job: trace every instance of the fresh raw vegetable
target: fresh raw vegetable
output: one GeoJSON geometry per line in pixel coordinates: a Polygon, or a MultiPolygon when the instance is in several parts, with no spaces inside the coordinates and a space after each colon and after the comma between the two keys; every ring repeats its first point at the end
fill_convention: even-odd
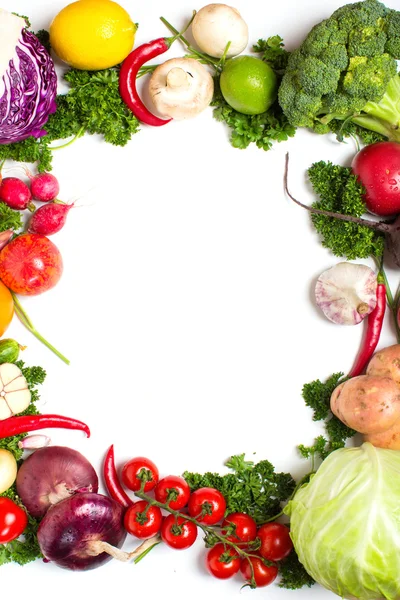
{"type": "Polygon", "coordinates": [[[400,385],[400,344],[396,344],[382,349],[376,353],[374,355],[370,361],[367,368],[367,375],[378,377],[389,377],[395,381],[396,383],[400,385]]]}
{"type": "Polygon", "coordinates": [[[119,75],[119,88],[122,99],[137,119],[143,123],[153,126],[161,126],[167,124],[172,119],[161,119],[149,111],[141,100],[136,87],[136,80],[140,68],[148,61],[166,52],[170,47],[175,38],[166,38],[162,37],[142,45],[133,50],[123,62],[121,68],[119,75]]]}
{"type": "Polygon", "coordinates": [[[399,140],[400,110],[398,104],[400,93],[400,77],[397,73],[396,59],[400,59],[400,43],[398,34],[399,12],[388,8],[376,0],[366,0],[342,6],[334,12],[331,17],[314,26],[299,48],[291,53],[279,90],[279,102],[290,123],[298,127],[310,127],[321,133],[329,131],[331,122],[337,120],[341,122],[351,122],[380,134],[392,140],[399,140]]]}
{"type": "Polygon", "coordinates": [[[0,336],[4,335],[10,324],[12,320],[14,313],[14,306],[13,299],[12,295],[7,287],[0,280],[0,336]]]}
{"type": "Polygon", "coordinates": [[[6,205],[15,210],[23,210],[27,209],[32,212],[36,208],[32,201],[32,196],[29,187],[21,180],[15,177],[8,177],[1,179],[0,188],[0,200],[6,204],[6,205]]]}
{"type": "Polygon", "coordinates": [[[17,492],[30,515],[36,518],[42,518],[50,507],[78,492],[98,492],[98,480],[95,470],[86,458],[76,450],[61,446],[49,446],[37,450],[23,462],[18,472],[17,481],[17,492]]]}
{"type": "Polygon", "coordinates": [[[65,6],[56,15],[50,25],[50,43],[58,57],[66,63],[76,68],[86,70],[100,70],[115,66],[122,62],[132,49],[137,27],[123,7],[116,2],[108,0],[86,0],[82,2],[75,1],[65,6]]]}
{"type": "Polygon", "coordinates": [[[41,550],[46,559],[63,568],[74,570],[87,570],[95,568],[110,560],[114,554],[114,550],[121,547],[126,537],[126,533],[122,525],[123,517],[123,508],[115,501],[103,495],[87,492],[75,494],[53,506],[49,509],[40,524],[37,536],[41,550]]]}
{"type": "Polygon", "coordinates": [[[125,492],[119,480],[115,464],[114,455],[114,446],[111,444],[106,454],[103,464],[103,474],[105,485],[110,496],[124,508],[127,508],[133,504],[133,502],[125,492]]]}
{"type": "Polygon", "coordinates": [[[0,251],[0,279],[13,292],[23,295],[34,295],[42,293],[54,287],[58,282],[62,274],[63,266],[61,255],[58,249],[45,235],[26,233],[15,238],[0,251]]]}
{"type": "Polygon", "coordinates": [[[266,565],[263,561],[261,557],[253,556],[246,560],[242,560],[240,567],[240,570],[245,580],[247,581],[251,588],[264,587],[274,582],[278,574],[278,567],[274,565],[266,565]]]}
{"type": "Polygon", "coordinates": [[[127,532],[136,537],[142,539],[149,539],[155,536],[160,531],[163,517],[159,507],[149,505],[145,500],[139,500],[130,506],[125,513],[124,518],[124,526],[127,532]]]}
{"type": "Polygon", "coordinates": [[[290,530],[286,525],[275,522],[271,522],[263,525],[257,530],[257,537],[261,540],[261,545],[258,551],[262,557],[270,561],[280,561],[287,557],[293,549],[293,544],[290,537],[290,530]]]}
{"type": "Polygon", "coordinates": [[[257,535],[257,526],[255,521],[247,514],[238,512],[229,514],[223,521],[221,527],[222,533],[227,536],[227,539],[235,543],[239,543],[243,548],[242,544],[254,541],[257,535]]]}
{"type": "Polygon", "coordinates": [[[6,420],[15,415],[24,411],[29,405],[31,401],[31,393],[26,380],[18,366],[12,363],[2,363],[0,366],[0,421],[6,420]]]}
{"type": "MultiPolygon", "coordinates": [[[[393,221],[383,222],[379,222],[327,210],[322,210],[312,206],[305,205],[295,198],[290,192],[288,186],[288,155],[286,155],[286,166],[284,180],[285,190],[290,199],[303,208],[304,208],[314,215],[318,215],[344,221],[346,224],[351,223],[365,227],[385,236],[385,243],[388,251],[397,267],[400,267],[400,215],[393,221]]],[[[343,237],[341,233],[337,235],[337,230],[335,226],[334,230],[333,241],[332,245],[336,251],[338,238],[343,243],[343,237]]],[[[368,253],[374,253],[373,247],[370,240],[367,246],[363,243],[364,250],[366,248],[368,253]]],[[[375,246],[376,250],[374,256],[381,255],[381,249],[375,246]]],[[[345,237],[347,242],[349,242],[349,231],[346,227],[346,232],[345,237]]],[[[323,245],[328,245],[325,241],[323,245]]]]}
{"type": "MultiPolygon", "coordinates": [[[[351,167],[353,172],[358,178],[365,189],[364,199],[367,209],[372,213],[381,216],[388,216],[400,213],[400,143],[392,142],[381,142],[366,146],[357,153],[352,162],[351,167]]],[[[400,86],[399,88],[399,99],[400,97],[400,86]]]]}
{"type": "Polygon", "coordinates": [[[235,111],[248,115],[259,115],[268,111],[276,99],[278,88],[278,82],[277,77],[273,69],[264,61],[259,58],[252,56],[239,56],[228,60],[225,64],[220,77],[220,89],[225,100],[235,111]]]}
{"type": "Polygon", "coordinates": [[[0,497],[0,544],[5,544],[16,539],[23,533],[27,526],[28,522],[28,517],[25,511],[12,500],[6,497],[0,497]]]}
{"type": "Polygon", "coordinates": [[[64,227],[69,211],[73,208],[74,204],[67,204],[55,201],[44,205],[38,208],[31,217],[28,227],[28,232],[47,236],[52,235],[60,231],[64,227]]]}
{"type": "Polygon", "coordinates": [[[121,475],[123,484],[129,489],[133,491],[138,491],[141,487],[143,482],[145,482],[143,490],[147,492],[153,489],[157,484],[159,480],[159,472],[157,466],[149,459],[145,457],[139,456],[128,461],[123,467],[121,475]]]}
{"type": "Polygon", "coordinates": [[[398,549],[399,522],[397,518],[398,499],[400,492],[400,481],[398,475],[400,467],[400,453],[373,447],[370,443],[365,443],[360,447],[340,449],[330,454],[307,484],[302,485],[284,510],[290,517],[292,541],[300,560],[310,575],[324,587],[341,597],[365,600],[384,598],[395,600],[400,597],[400,582],[398,576],[400,561],[398,549]]]}
{"type": "Polygon", "coordinates": [[[162,520],[160,532],[162,541],[172,548],[179,550],[186,549],[193,545],[197,538],[198,531],[197,527],[193,522],[189,521],[183,516],[177,516],[170,514],[162,520]]]}
{"type": "Polygon", "coordinates": [[[11,339],[0,339],[0,364],[7,363],[15,363],[19,356],[20,350],[24,350],[25,348],[24,346],[20,346],[15,340],[11,339]]]}
{"type": "Polygon", "coordinates": [[[17,464],[15,459],[12,453],[5,449],[0,449],[0,495],[13,485],[17,476],[17,464]]]}
{"type": "Polygon", "coordinates": [[[210,105],[213,97],[214,85],[212,76],[200,62],[192,58],[183,57],[170,59],[157,67],[151,76],[149,83],[149,94],[156,112],[162,116],[180,120],[194,117],[210,105]]]}
{"type": "Polygon", "coordinates": [[[218,543],[209,550],[206,556],[206,566],[210,573],[215,577],[219,579],[226,579],[231,577],[239,571],[241,562],[239,554],[232,548],[227,547],[222,543],[218,543]]]}
{"type": "Polygon", "coordinates": [[[90,438],[90,432],[89,427],[84,423],[78,420],[60,415],[52,414],[28,414],[26,415],[20,415],[0,421],[0,439],[34,431],[41,429],[54,428],[68,429],[72,430],[83,431],[90,438]]]}
{"type": "Polygon", "coordinates": [[[315,288],[316,303],[328,319],[335,323],[345,325],[356,325],[364,319],[375,309],[377,301],[377,277],[373,270],[364,265],[345,262],[341,262],[323,272],[318,278],[315,288]]]}
{"type": "Polygon", "coordinates": [[[167,504],[172,510],[179,510],[183,508],[187,505],[190,495],[190,488],[186,481],[182,478],[174,475],[169,475],[169,476],[162,478],[157,484],[154,490],[156,501],[167,504]]]}
{"type": "Polygon", "coordinates": [[[34,34],[28,31],[25,19],[1,9],[0,14],[0,38],[1,42],[0,79],[0,96],[2,100],[2,108],[0,116],[0,144],[8,144],[21,141],[31,136],[35,138],[42,136],[46,133],[42,128],[47,121],[50,114],[56,110],[56,100],[57,80],[53,60],[34,34]]]}
{"type": "Polygon", "coordinates": [[[18,442],[18,448],[25,450],[36,450],[40,448],[47,447],[50,443],[51,439],[47,436],[38,434],[39,435],[28,435],[18,442]]]}
{"type": "Polygon", "coordinates": [[[248,41],[248,27],[237,9],[222,3],[216,3],[205,6],[198,11],[195,16],[192,25],[192,34],[199,48],[208,55],[218,58],[225,56],[229,58],[238,55],[246,48],[248,41]]]}
{"type": "Polygon", "coordinates": [[[363,434],[381,433],[391,428],[400,418],[400,389],[394,380],[389,377],[383,377],[368,375],[363,375],[349,379],[342,383],[333,391],[330,403],[332,413],[338,417],[345,425],[363,434]]]}
{"type": "Polygon", "coordinates": [[[371,359],[379,341],[383,324],[387,301],[386,296],[386,285],[381,278],[381,274],[378,274],[378,282],[376,294],[377,303],[374,309],[369,315],[367,321],[367,327],[360,351],[354,364],[347,377],[355,377],[362,374],[370,359],[371,359]]]}
{"type": "Polygon", "coordinates": [[[59,193],[59,183],[56,177],[50,173],[45,172],[32,175],[27,169],[27,174],[30,180],[30,188],[33,199],[42,202],[49,202],[55,200],[59,193]]]}
{"type": "Polygon", "coordinates": [[[217,490],[213,488],[206,487],[198,489],[191,494],[188,504],[188,511],[190,516],[202,523],[209,525],[214,525],[220,521],[221,521],[225,514],[226,506],[226,502],[224,496],[217,490]]]}

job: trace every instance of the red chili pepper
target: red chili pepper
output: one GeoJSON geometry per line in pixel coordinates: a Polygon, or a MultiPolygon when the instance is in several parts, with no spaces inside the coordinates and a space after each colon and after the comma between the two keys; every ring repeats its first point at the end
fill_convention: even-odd
{"type": "Polygon", "coordinates": [[[114,460],[114,446],[111,445],[106,454],[103,466],[103,475],[107,489],[111,497],[122,506],[126,508],[134,504],[134,503],[124,491],[119,480],[114,460]]]}
{"type": "Polygon", "coordinates": [[[0,421],[0,439],[34,431],[39,429],[50,428],[60,428],[84,431],[89,438],[90,436],[90,429],[85,423],[71,418],[52,414],[41,414],[39,415],[24,415],[11,417],[0,421]]]}
{"type": "Polygon", "coordinates": [[[156,116],[148,110],[140,98],[136,88],[136,78],[141,67],[149,60],[166,52],[169,48],[174,38],[159,38],[147,43],[143,44],[131,52],[123,62],[120,70],[119,79],[119,90],[122,98],[137,119],[146,124],[154,126],[161,126],[166,124],[173,119],[162,119],[156,116]]]}
{"type": "Polygon", "coordinates": [[[372,356],[379,341],[383,323],[386,306],[386,288],[384,283],[379,282],[379,277],[378,275],[377,298],[377,302],[374,309],[367,318],[368,319],[366,332],[361,349],[355,363],[348,376],[351,377],[355,377],[361,374],[372,356]]]}

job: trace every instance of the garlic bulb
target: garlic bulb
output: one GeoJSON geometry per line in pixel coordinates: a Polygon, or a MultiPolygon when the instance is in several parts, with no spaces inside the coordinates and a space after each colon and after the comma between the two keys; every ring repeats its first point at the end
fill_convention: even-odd
{"type": "Polygon", "coordinates": [[[9,363],[4,363],[0,365],[0,420],[6,419],[14,415],[22,412],[29,406],[31,399],[31,394],[26,380],[21,371],[15,364],[9,363]]]}
{"type": "Polygon", "coordinates": [[[327,318],[337,324],[350,325],[356,325],[372,312],[376,305],[377,276],[368,266],[346,262],[341,262],[322,273],[316,283],[315,292],[316,302],[327,318]]]}

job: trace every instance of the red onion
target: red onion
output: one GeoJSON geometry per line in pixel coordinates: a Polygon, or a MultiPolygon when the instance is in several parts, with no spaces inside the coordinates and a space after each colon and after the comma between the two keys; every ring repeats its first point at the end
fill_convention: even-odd
{"type": "Polygon", "coordinates": [[[119,550],[126,537],[126,532],[123,527],[123,519],[124,509],[116,501],[103,495],[92,493],[78,493],[51,507],[40,524],[37,535],[40,548],[45,558],[63,568],[74,570],[86,570],[93,569],[108,561],[113,557],[129,561],[130,555],[119,550]]]}
{"type": "Polygon", "coordinates": [[[94,469],[87,459],[77,451],[66,447],[58,446],[51,446],[38,449],[24,461],[18,472],[16,484],[17,492],[30,515],[36,518],[40,518],[44,516],[49,507],[71,496],[79,491],[98,492],[98,478],[94,469]]]}

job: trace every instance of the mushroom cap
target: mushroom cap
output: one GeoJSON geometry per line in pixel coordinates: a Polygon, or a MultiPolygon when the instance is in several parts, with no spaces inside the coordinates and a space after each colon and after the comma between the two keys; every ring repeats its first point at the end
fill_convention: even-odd
{"type": "Polygon", "coordinates": [[[200,49],[211,56],[218,58],[222,58],[228,42],[231,42],[226,57],[232,57],[238,55],[247,47],[248,41],[248,27],[237,9],[222,3],[214,3],[203,7],[195,15],[192,25],[192,33],[195,40],[200,49]]]}
{"type": "Polygon", "coordinates": [[[193,58],[173,58],[156,67],[149,81],[149,94],[155,108],[160,115],[180,120],[191,118],[203,111],[211,102],[214,90],[213,78],[203,65],[193,58]]]}
{"type": "Polygon", "coordinates": [[[354,325],[359,323],[374,310],[377,300],[376,296],[377,278],[373,270],[367,266],[346,262],[340,262],[320,275],[316,283],[315,292],[316,302],[327,318],[337,324],[354,325]]]}

